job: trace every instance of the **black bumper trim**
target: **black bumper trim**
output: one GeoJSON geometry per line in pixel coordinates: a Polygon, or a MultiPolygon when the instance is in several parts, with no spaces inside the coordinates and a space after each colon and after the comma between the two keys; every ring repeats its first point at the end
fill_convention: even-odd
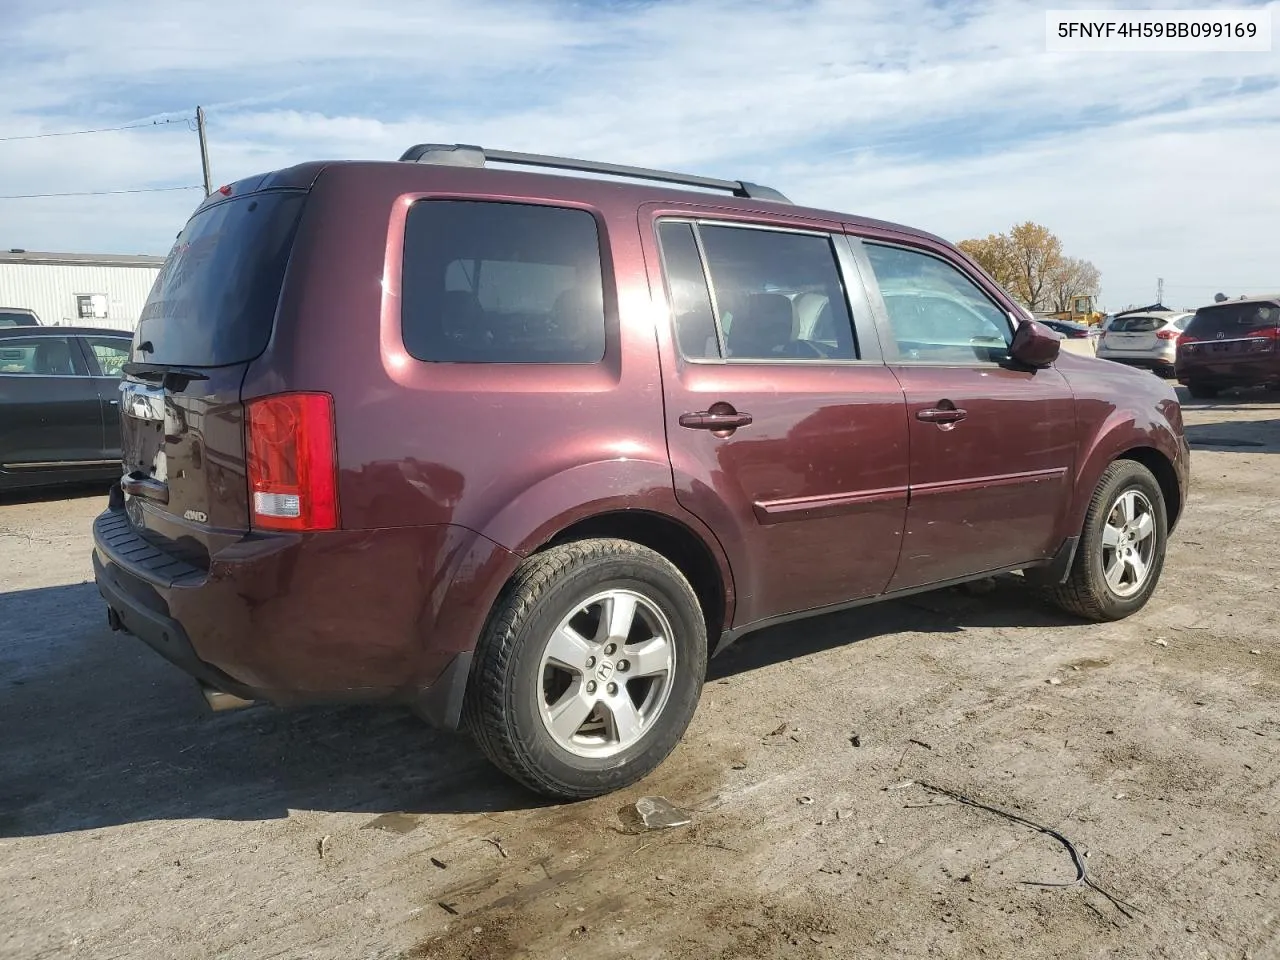
{"type": "Polygon", "coordinates": [[[96,518],[93,525],[95,544],[110,556],[111,562],[148,581],[166,587],[200,584],[206,577],[205,572],[189,563],[159,549],[134,530],[125,511],[109,509],[96,518]]]}
{"type": "Polygon", "coordinates": [[[104,564],[96,549],[93,555],[95,577],[100,594],[115,613],[124,629],[141,640],[170,662],[206,685],[248,700],[260,699],[261,695],[198,658],[185,631],[177,621],[151,608],[122,585],[114,563],[104,564]]]}

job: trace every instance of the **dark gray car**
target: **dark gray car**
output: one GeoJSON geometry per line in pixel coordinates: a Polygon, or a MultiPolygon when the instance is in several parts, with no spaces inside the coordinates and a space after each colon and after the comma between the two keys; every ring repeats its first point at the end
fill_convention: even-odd
{"type": "Polygon", "coordinates": [[[120,330],[95,327],[0,326],[0,490],[116,478],[120,475],[121,445],[118,405],[121,366],[127,358],[132,335],[120,330]]]}

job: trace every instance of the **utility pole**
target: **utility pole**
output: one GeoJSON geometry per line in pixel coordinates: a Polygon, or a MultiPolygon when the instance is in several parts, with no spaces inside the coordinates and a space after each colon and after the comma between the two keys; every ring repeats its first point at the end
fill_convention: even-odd
{"type": "Polygon", "coordinates": [[[1164,278],[1157,278],[1157,303],[1163,304],[1164,278]]]}
{"type": "Polygon", "coordinates": [[[197,106],[196,115],[197,130],[201,155],[204,191],[207,198],[212,192],[212,185],[207,142],[205,116],[202,106],[197,106]]]}

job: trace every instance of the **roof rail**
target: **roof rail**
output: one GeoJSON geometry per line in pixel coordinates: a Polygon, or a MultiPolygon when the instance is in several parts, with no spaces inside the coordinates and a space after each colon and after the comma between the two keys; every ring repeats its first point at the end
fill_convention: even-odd
{"type": "Polygon", "coordinates": [[[472,167],[484,167],[488,161],[636,178],[727,191],[738,197],[790,203],[787,197],[774,189],[745,181],[724,180],[653,169],[537,154],[488,149],[478,146],[462,144],[419,144],[411,147],[400,157],[401,161],[472,167]]]}

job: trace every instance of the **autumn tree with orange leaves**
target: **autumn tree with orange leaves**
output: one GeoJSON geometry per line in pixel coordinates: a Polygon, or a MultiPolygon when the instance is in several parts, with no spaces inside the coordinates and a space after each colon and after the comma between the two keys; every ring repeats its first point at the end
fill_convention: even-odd
{"type": "Polygon", "coordinates": [[[1017,299],[1033,311],[1065,312],[1070,310],[1075,297],[1096,296],[1100,285],[1100,274],[1096,266],[1086,260],[1064,256],[1060,239],[1043,225],[1027,221],[1016,225],[1007,233],[989,235],[985,238],[964,240],[957,245],[1017,299]]]}

